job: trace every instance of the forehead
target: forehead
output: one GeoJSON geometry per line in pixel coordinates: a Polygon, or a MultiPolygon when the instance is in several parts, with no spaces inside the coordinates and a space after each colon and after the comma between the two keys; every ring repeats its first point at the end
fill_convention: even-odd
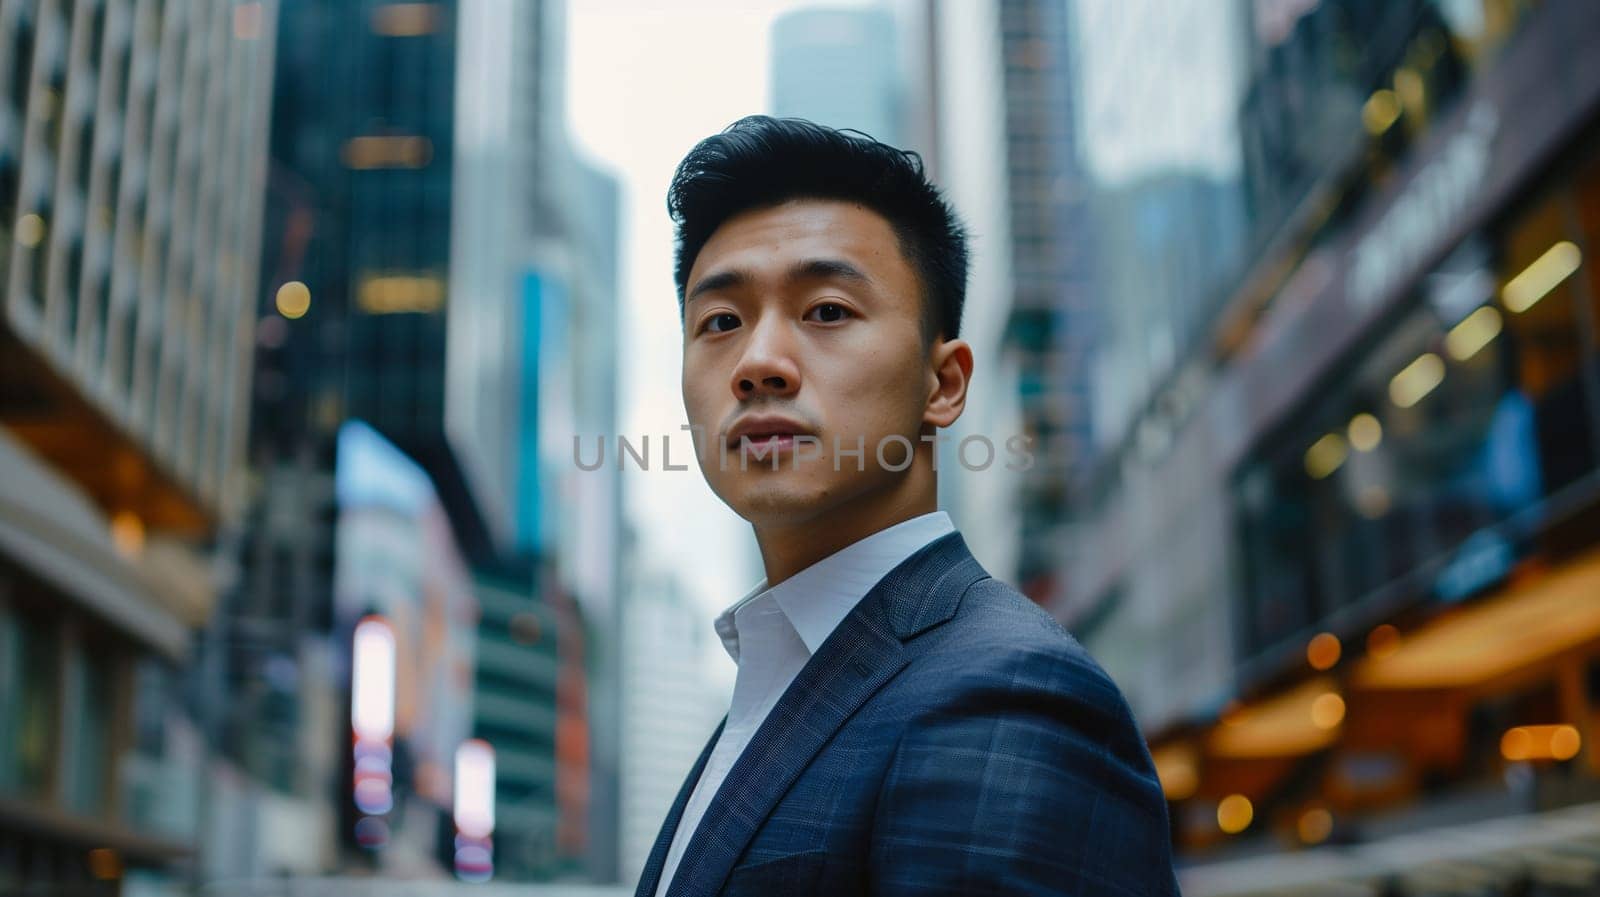
{"type": "Polygon", "coordinates": [[[718,270],[740,269],[758,277],[781,275],[794,261],[817,258],[837,258],[852,263],[883,287],[898,288],[908,286],[914,275],[903,254],[898,237],[885,217],[859,204],[835,200],[798,199],[770,207],[746,211],[732,217],[719,226],[699,252],[689,272],[686,285],[691,290],[699,279],[718,270]]]}

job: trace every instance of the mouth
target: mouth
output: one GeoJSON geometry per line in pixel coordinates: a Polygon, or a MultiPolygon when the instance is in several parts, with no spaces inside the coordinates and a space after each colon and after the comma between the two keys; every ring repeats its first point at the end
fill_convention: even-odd
{"type": "Polygon", "coordinates": [[[727,435],[726,444],[728,448],[759,459],[764,459],[776,452],[793,452],[800,438],[811,435],[809,430],[796,421],[784,418],[762,417],[739,422],[727,435]]]}

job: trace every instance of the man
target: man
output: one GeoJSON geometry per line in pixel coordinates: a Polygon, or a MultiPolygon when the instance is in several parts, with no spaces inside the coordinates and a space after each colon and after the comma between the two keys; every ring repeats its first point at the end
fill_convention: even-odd
{"type": "Polygon", "coordinates": [[[755,116],[699,143],[679,165],[668,197],[679,238],[675,276],[684,325],[682,393],[701,468],[714,492],[753,526],[767,578],[715,622],[738,668],[732,706],[683,786],[642,872],[638,897],[833,895],[1175,895],[1166,805],[1148,753],[1117,687],[1052,618],[980,567],[936,501],[935,436],[961,415],[974,365],[972,348],[958,338],[967,269],[966,235],[913,154],[808,122],[755,116]]]}

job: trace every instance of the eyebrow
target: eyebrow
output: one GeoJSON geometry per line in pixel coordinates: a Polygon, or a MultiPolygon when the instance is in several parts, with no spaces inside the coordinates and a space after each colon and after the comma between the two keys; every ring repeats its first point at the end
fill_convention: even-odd
{"type": "MultiPolygon", "coordinates": [[[[871,285],[872,281],[865,273],[850,263],[840,259],[828,258],[818,258],[800,261],[790,267],[784,274],[784,280],[791,283],[796,281],[829,279],[842,280],[864,285],[871,285]]],[[[710,274],[698,281],[685,299],[686,303],[707,292],[737,288],[749,284],[755,277],[746,269],[729,269],[710,274]]]]}

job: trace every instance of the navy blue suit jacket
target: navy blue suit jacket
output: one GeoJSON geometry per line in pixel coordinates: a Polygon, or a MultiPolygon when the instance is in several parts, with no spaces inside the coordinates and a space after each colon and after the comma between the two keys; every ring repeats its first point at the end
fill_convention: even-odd
{"type": "MultiPolygon", "coordinates": [[[[1123,697],[1105,673],[1053,619],[1014,589],[988,575],[955,532],[924,547],[882,578],[817,650],[736,761],[693,834],[670,886],[668,897],[827,895],[1048,895],[1159,897],[1177,894],[1165,801],[1150,758],[1123,697]]],[[[681,789],[645,865],[636,894],[652,897],[685,803],[721,730],[720,725],[681,789]]]]}

